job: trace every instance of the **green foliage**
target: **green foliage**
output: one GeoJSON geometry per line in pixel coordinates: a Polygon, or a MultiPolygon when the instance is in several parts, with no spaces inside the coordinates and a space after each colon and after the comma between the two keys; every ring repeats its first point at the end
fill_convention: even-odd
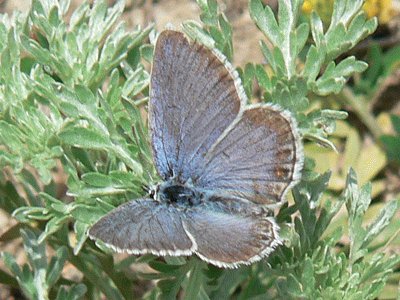
{"type": "MultiPolygon", "coordinates": [[[[21,268],[16,262],[13,256],[8,253],[3,253],[2,258],[6,266],[10,270],[17,280],[20,287],[26,296],[32,299],[50,299],[50,290],[60,278],[62,269],[67,258],[67,251],[65,246],[60,246],[48,264],[45,248],[45,243],[39,242],[36,233],[29,229],[21,230],[21,235],[23,239],[25,250],[28,256],[29,265],[25,263],[21,268]]],[[[60,286],[55,299],[80,299],[86,292],[86,287],[82,284],[73,284],[67,290],[64,286],[60,286]]]]}
{"type": "MultiPolygon", "coordinates": [[[[115,260],[110,251],[87,240],[87,231],[95,221],[121,203],[145,194],[144,188],[157,181],[149,146],[147,129],[142,118],[140,106],[148,100],[149,74],[143,62],[151,60],[153,46],[146,43],[153,27],[128,31],[118,21],[125,7],[122,0],[110,8],[102,1],[97,1],[91,6],[85,2],[73,12],[69,21],[65,21],[70,1],[33,0],[31,11],[26,15],[0,16],[0,167],[4,170],[0,177],[0,207],[12,215],[19,222],[0,237],[1,242],[10,242],[22,236],[29,263],[19,266],[12,254],[2,253],[2,258],[9,272],[0,271],[0,283],[16,286],[30,299],[100,299],[103,295],[108,299],[136,299],[135,288],[146,280],[157,280],[157,285],[140,296],[146,299],[174,299],[178,296],[187,299],[267,298],[290,299],[373,299],[378,296],[399,259],[382,253],[383,244],[371,246],[390,222],[398,207],[397,200],[390,201],[382,208],[374,221],[366,226],[364,222],[371,200],[369,183],[359,188],[353,170],[348,173],[345,191],[340,195],[325,196],[330,174],[317,174],[313,158],[307,158],[302,181],[293,191],[294,203],[283,205],[277,215],[284,243],[268,260],[235,270],[225,270],[210,266],[195,257],[159,259],[150,255],[115,260]],[[70,264],[82,273],[82,283],[71,282],[60,274],[65,263],[70,264]],[[55,170],[66,173],[68,194],[73,200],[58,194],[55,170]],[[334,226],[333,220],[339,216],[347,208],[348,229],[334,226]],[[136,266],[147,263],[152,270],[143,274],[136,266]],[[341,248],[343,236],[348,236],[350,241],[341,248]],[[45,252],[46,245],[53,250],[51,256],[45,252]],[[72,224],[74,239],[70,238],[72,224]]],[[[311,107],[307,96],[312,93],[321,96],[340,92],[351,75],[365,70],[367,64],[352,57],[332,62],[375,30],[376,19],[366,20],[360,10],[362,1],[336,0],[330,27],[324,32],[320,18],[314,13],[309,24],[299,20],[300,0],[280,1],[277,16],[259,0],[251,0],[249,6],[251,17],[265,36],[260,47],[268,65],[248,64],[239,72],[249,99],[254,95],[254,81],[262,89],[262,101],[273,102],[291,111],[297,119],[303,138],[335,150],[334,143],[327,137],[334,133],[336,121],[346,118],[347,112],[311,107]]],[[[233,56],[232,27],[214,0],[199,0],[202,24],[186,22],[183,29],[189,36],[219,50],[230,60],[233,56]]],[[[398,129],[398,120],[393,118],[394,128],[398,129]]]]}
{"type": "Polygon", "coordinates": [[[320,202],[329,180],[330,174],[328,173],[318,176],[314,179],[300,184],[294,189],[294,208],[286,208],[291,210],[298,209],[301,214],[294,219],[295,227],[290,230],[290,245],[286,245],[277,256],[279,264],[271,266],[277,274],[286,274],[277,281],[279,299],[295,298],[314,299],[375,299],[382,289],[392,268],[400,262],[400,258],[394,255],[385,258],[384,254],[377,252],[369,254],[369,245],[386,226],[397,210],[397,201],[389,202],[380,212],[375,221],[364,228],[363,224],[365,213],[371,201],[369,183],[359,189],[354,171],[350,170],[347,179],[346,189],[340,197],[334,201],[330,199],[325,201],[324,205],[320,208],[320,202]],[[348,257],[344,252],[338,252],[333,249],[343,234],[342,227],[327,234],[327,229],[333,219],[337,214],[345,203],[349,221],[348,227],[350,241],[348,257]]]}
{"type": "Polygon", "coordinates": [[[315,12],[312,15],[310,24],[304,22],[298,25],[299,11],[302,1],[279,1],[279,11],[276,19],[269,5],[264,7],[260,0],[250,0],[250,14],[256,24],[264,34],[271,45],[269,48],[263,40],[260,45],[266,60],[273,71],[270,77],[263,68],[256,67],[255,76],[261,87],[265,89],[264,100],[277,103],[296,114],[299,121],[299,125],[304,137],[336,150],[334,146],[327,138],[332,132],[330,130],[334,121],[346,117],[345,113],[329,113],[330,117],[322,119],[320,112],[314,112],[304,115],[304,111],[309,107],[307,96],[309,92],[324,96],[333,93],[340,93],[350,75],[366,70],[367,66],[364,62],[356,60],[353,56],[343,59],[337,66],[333,60],[356,44],[376,29],[377,23],[376,19],[367,20],[362,11],[360,11],[363,1],[335,1],[331,24],[328,29],[324,32],[321,19],[315,12]],[[304,54],[306,58],[304,65],[299,67],[298,60],[304,54]],[[313,44],[306,44],[311,29],[313,44]],[[320,126],[314,126],[318,121],[320,126]]]}
{"type": "Polygon", "coordinates": [[[392,126],[393,126],[396,135],[383,135],[381,136],[381,140],[385,146],[389,159],[396,161],[400,164],[400,150],[399,152],[400,146],[400,117],[395,115],[391,115],[392,126]]]}
{"type": "MultiPolygon", "coordinates": [[[[361,122],[363,122],[376,140],[386,139],[386,137],[382,137],[383,133],[382,126],[377,120],[375,116],[374,106],[379,102],[384,101],[390,102],[390,99],[385,99],[384,94],[386,90],[390,87],[398,76],[396,71],[400,65],[400,46],[396,45],[384,51],[379,45],[374,43],[368,49],[366,59],[369,65],[368,70],[361,75],[354,83],[352,89],[346,88],[339,94],[338,100],[344,103],[349,103],[361,122]]],[[[386,147],[388,158],[393,159],[393,155],[390,151],[390,147],[386,147]]]]}
{"type": "Polygon", "coordinates": [[[384,52],[382,50],[378,45],[374,44],[368,50],[368,54],[367,59],[369,66],[368,70],[364,73],[361,79],[354,88],[355,92],[369,96],[371,96],[368,98],[374,100],[374,95],[379,89],[382,81],[388,78],[400,63],[400,45],[395,46],[384,52]]]}
{"type": "Polygon", "coordinates": [[[224,14],[218,12],[218,6],[216,0],[198,0],[198,5],[202,11],[200,18],[203,24],[201,25],[193,21],[189,21],[183,24],[186,33],[194,40],[199,40],[208,47],[217,49],[220,51],[231,61],[233,56],[232,35],[232,29],[230,24],[224,14]]]}

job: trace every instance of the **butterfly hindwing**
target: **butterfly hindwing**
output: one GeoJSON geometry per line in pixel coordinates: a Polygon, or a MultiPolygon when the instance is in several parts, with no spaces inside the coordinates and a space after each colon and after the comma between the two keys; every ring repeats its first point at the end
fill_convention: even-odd
{"type": "Polygon", "coordinates": [[[248,264],[258,260],[270,253],[279,243],[277,227],[272,219],[268,217],[266,211],[261,207],[255,204],[236,199],[217,197],[199,205],[186,208],[163,204],[150,199],[141,199],[132,201],[120,206],[99,220],[89,231],[89,236],[94,239],[100,239],[109,247],[116,251],[134,254],[142,254],[149,253],[157,255],[189,255],[195,253],[204,260],[217,266],[233,268],[241,264],[248,264]]]}
{"type": "Polygon", "coordinates": [[[206,155],[203,166],[195,180],[195,184],[203,188],[212,190],[216,193],[222,193],[238,197],[262,204],[272,204],[280,201],[288,189],[299,180],[303,156],[295,123],[287,113],[276,107],[264,105],[260,105],[245,109],[242,115],[231,129],[223,134],[219,140],[206,155]]]}
{"type": "Polygon", "coordinates": [[[278,227],[271,218],[267,217],[266,211],[261,207],[253,203],[231,198],[223,198],[219,197],[194,207],[187,211],[183,220],[185,227],[195,242],[196,246],[195,253],[204,260],[220,267],[235,267],[241,264],[248,264],[258,260],[270,253],[280,242],[278,235],[278,227]]]}
{"type": "Polygon", "coordinates": [[[192,241],[185,232],[181,219],[182,215],[175,207],[160,203],[150,199],[137,199],[129,202],[120,206],[99,220],[89,231],[89,236],[103,241],[108,246],[119,252],[123,251],[134,254],[140,254],[151,253],[157,255],[189,255],[193,252],[194,246],[192,241]]]}

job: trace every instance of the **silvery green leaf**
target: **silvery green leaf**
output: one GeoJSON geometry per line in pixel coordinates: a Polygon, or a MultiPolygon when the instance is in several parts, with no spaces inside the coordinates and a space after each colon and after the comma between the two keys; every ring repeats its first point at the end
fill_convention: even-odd
{"type": "Polygon", "coordinates": [[[366,229],[367,233],[363,242],[363,246],[365,247],[374,239],[386,228],[396,212],[398,211],[398,201],[393,200],[393,201],[388,202],[384,208],[382,208],[379,214],[375,219],[366,229]]]}
{"type": "Polygon", "coordinates": [[[87,291],[86,285],[82,284],[75,284],[77,285],[73,285],[68,289],[62,286],[58,291],[56,298],[56,300],[78,300],[82,298],[87,291]]]}
{"type": "Polygon", "coordinates": [[[57,250],[55,256],[52,257],[48,266],[48,268],[46,276],[46,280],[47,284],[49,287],[53,286],[60,277],[65,263],[67,259],[67,248],[63,246],[58,249],[57,250]]]}
{"type": "Polygon", "coordinates": [[[62,131],[58,135],[62,142],[69,145],[82,148],[89,149],[105,150],[111,147],[112,145],[111,141],[106,137],[96,130],[83,127],[71,127],[73,128],[66,129],[62,131]]]}
{"type": "Polygon", "coordinates": [[[199,41],[203,44],[210,48],[214,48],[215,42],[201,27],[199,24],[193,21],[188,21],[190,22],[185,22],[183,25],[184,30],[187,35],[194,40],[198,40],[199,41]]]}
{"type": "Polygon", "coordinates": [[[250,15],[260,29],[266,36],[270,40],[273,45],[278,46],[282,39],[278,24],[273,13],[271,9],[268,5],[264,7],[260,0],[251,0],[249,6],[250,15]]]}

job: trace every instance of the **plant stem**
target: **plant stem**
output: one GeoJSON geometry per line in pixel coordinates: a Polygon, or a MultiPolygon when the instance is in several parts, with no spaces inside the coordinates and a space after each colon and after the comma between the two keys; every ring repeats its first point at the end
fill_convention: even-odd
{"type": "Polygon", "coordinates": [[[203,278],[203,274],[204,262],[201,261],[195,257],[190,258],[190,263],[192,266],[189,274],[188,283],[186,287],[184,298],[185,299],[189,300],[190,299],[197,299],[201,289],[203,278]]]}

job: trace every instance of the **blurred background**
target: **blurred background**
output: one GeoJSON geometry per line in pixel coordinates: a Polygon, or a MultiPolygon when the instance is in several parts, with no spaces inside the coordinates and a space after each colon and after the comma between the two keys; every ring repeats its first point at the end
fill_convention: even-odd
{"type": "MultiPolygon", "coordinates": [[[[157,29],[161,30],[169,23],[179,28],[181,23],[186,20],[194,20],[199,21],[200,10],[195,0],[126,0],[126,7],[124,18],[128,26],[132,27],[138,25],[144,26],[150,23],[155,23],[157,29]]],[[[233,26],[233,37],[235,52],[234,61],[235,65],[243,66],[247,62],[262,62],[263,57],[259,49],[259,40],[263,38],[262,34],[255,26],[251,19],[247,8],[248,4],[248,0],[218,0],[219,6],[224,12],[233,26]]],[[[364,9],[369,17],[378,16],[380,27],[377,33],[380,37],[386,38],[378,43],[387,48],[399,42],[399,22],[400,0],[367,0],[364,9]]],[[[331,15],[334,0],[305,0],[303,6],[303,11],[304,15],[310,14],[313,10],[317,11],[327,25],[331,15]]],[[[14,11],[28,11],[31,1],[25,0],[18,1],[0,0],[0,12],[10,14],[14,11]]],[[[81,4],[84,0],[71,0],[71,7],[70,11],[72,11],[81,4]]],[[[277,8],[277,0],[263,0],[264,4],[269,4],[275,11],[277,8]]],[[[111,5],[116,1],[108,0],[109,4],[111,5]]]]}
{"type": "MultiPolygon", "coordinates": [[[[313,95],[309,95],[313,107],[341,109],[349,112],[349,119],[338,122],[337,130],[331,138],[339,153],[325,149],[314,144],[306,145],[306,154],[316,159],[316,168],[320,173],[331,169],[333,173],[328,192],[338,195],[344,187],[346,174],[351,165],[358,174],[360,185],[371,180],[373,203],[368,213],[374,217],[386,201],[400,197],[400,0],[367,0],[364,6],[365,13],[370,17],[376,16],[380,22],[376,32],[348,53],[367,62],[370,66],[367,71],[350,79],[344,90],[340,94],[321,99],[313,95]]],[[[155,23],[157,29],[161,30],[169,23],[179,29],[181,23],[189,19],[199,21],[200,10],[195,1],[187,0],[128,0],[123,17],[128,27],[145,26],[150,23],[155,23]]],[[[225,0],[218,3],[233,26],[234,65],[244,68],[247,62],[264,63],[262,54],[259,47],[259,41],[265,39],[261,32],[255,26],[249,15],[247,0],[225,0]]],[[[313,10],[317,11],[328,27],[334,0],[304,0],[301,18],[307,18],[313,10]]],[[[0,0],[0,13],[11,14],[15,11],[28,11],[31,1],[14,1],[0,0]]],[[[388,252],[400,253],[400,240],[398,233],[400,226],[399,215],[386,230],[384,237],[393,237],[393,243],[388,252]]],[[[0,250],[13,253],[21,263],[25,260],[19,239],[16,243],[3,245],[0,242],[0,250]]],[[[23,299],[19,291],[11,291],[0,285],[0,299],[23,299]]],[[[0,234],[16,223],[0,210],[0,234]]],[[[70,278],[80,276],[74,268],[69,269],[67,264],[63,274],[70,272],[70,278]]],[[[342,214],[336,221],[336,226],[344,226],[346,215],[342,214]]],[[[263,2],[276,10],[278,1],[273,0],[263,2]]],[[[72,0],[70,12],[84,1],[72,0]]],[[[65,175],[59,174],[60,187],[64,186],[65,175]]],[[[109,1],[110,6],[115,1],[109,1]]]]}

